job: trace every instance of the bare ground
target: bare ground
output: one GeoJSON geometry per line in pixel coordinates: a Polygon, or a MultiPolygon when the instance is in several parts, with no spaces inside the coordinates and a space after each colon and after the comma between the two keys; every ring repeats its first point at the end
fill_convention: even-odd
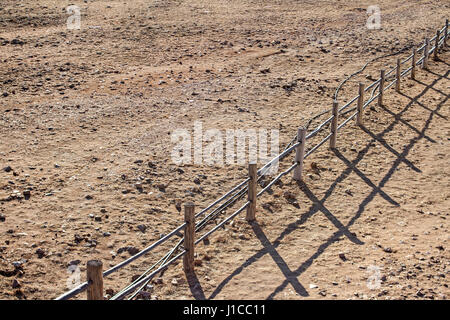
{"type": "MultiPolygon", "coordinates": [[[[279,128],[283,146],[311,116],[330,107],[332,94],[341,80],[361,67],[367,60],[423,41],[424,35],[432,36],[450,14],[449,4],[438,1],[417,2],[381,1],[382,30],[366,30],[368,1],[337,2],[327,1],[136,1],[131,4],[118,1],[88,1],[81,3],[82,29],[78,31],[65,29],[67,1],[4,1],[0,6],[0,170],[0,298],[52,299],[66,290],[68,263],[79,259],[83,278],[85,261],[100,257],[107,268],[130,256],[119,249],[130,246],[142,249],[183,221],[178,205],[192,200],[202,208],[245,177],[246,166],[183,165],[182,171],[170,161],[170,133],[177,128],[192,129],[194,120],[201,120],[205,128],[279,128]],[[30,190],[29,200],[22,198],[25,190],[30,190]],[[136,190],[136,182],[143,184],[143,191],[136,190]],[[13,288],[14,278],[20,287],[13,288]]],[[[419,70],[416,81],[404,80],[401,95],[389,89],[383,106],[367,110],[364,128],[349,127],[339,136],[337,152],[328,151],[325,145],[307,160],[306,184],[299,186],[287,177],[258,203],[258,224],[248,225],[241,217],[211,238],[211,244],[198,247],[197,277],[188,283],[180,264],[173,266],[154,285],[153,299],[306,299],[387,299],[448,299],[449,292],[448,215],[449,211],[448,140],[449,51],[441,52],[440,61],[430,63],[430,71],[419,70]],[[366,285],[377,267],[380,271],[381,285],[373,290],[366,285]],[[298,205],[294,206],[285,199],[285,191],[295,195],[298,205]]],[[[147,268],[167,246],[104,280],[106,289],[118,290],[147,268]]],[[[347,85],[340,95],[342,102],[356,95],[356,82],[378,77],[379,69],[394,64],[394,58],[387,58],[370,66],[362,75],[347,85]]]]}

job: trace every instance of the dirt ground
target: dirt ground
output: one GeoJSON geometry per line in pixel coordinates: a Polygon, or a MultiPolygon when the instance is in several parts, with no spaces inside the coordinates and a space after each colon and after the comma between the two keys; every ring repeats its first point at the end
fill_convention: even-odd
{"type": "MultiPolygon", "coordinates": [[[[342,80],[363,66],[370,59],[422,42],[425,36],[432,37],[450,15],[449,1],[377,1],[381,11],[381,29],[370,30],[365,26],[371,1],[250,1],[246,0],[70,1],[30,1],[2,0],[0,10],[0,299],[53,299],[67,290],[68,265],[78,265],[84,282],[86,261],[101,258],[106,269],[129,257],[133,249],[143,249],[183,222],[182,204],[192,200],[200,210],[246,177],[247,165],[175,165],[171,159],[172,148],[171,133],[180,128],[193,129],[194,121],[201,121],[205,129],[279,129],[281,147],[289,143],[299,127],[318,112],[331,108],[333,92],[342,80]],[[68,30],[66,6],[74,4],[81,8],[81,30],[68,30]]],[[[257,201],[257,223],[247,224],[244,213],[197,248],[196,276],[187,280],[180,261],[152,282],[150,299],[449,299],[449,211],[450,205],[449,136],[450,51],[441,51],[438,61],[430,60],[429,70],[418,69],[416,80],[405,78],[400,94],[391,89],[386,92],[383,106],[372,105],[364,114],[364,127],[358,128],[353,122],[339,133],[336,151],[330,151],[327,143],[305,161],[305,183],[298,185],[288,175],[257,201]]],[[[176,235],[173,241],[104,279],[109,293],[118,291],[152,264],[180,237],[176,235]]],[[[378,78],[380,69],[395,65],[395,57],[389,57],[372,64],[344,87],[339,96],[340,105],[357,94],[357,82],[378,78]]],[[[281,171],[292,164],[292,155],[279,166],[281,171]]],[[[398,57],[406,58],[410,50],[398,57]]]]}

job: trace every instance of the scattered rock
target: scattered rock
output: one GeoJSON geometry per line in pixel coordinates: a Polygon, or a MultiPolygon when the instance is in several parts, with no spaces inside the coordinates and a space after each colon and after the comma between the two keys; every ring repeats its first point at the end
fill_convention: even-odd
{"type": "Polygon", "coordinates": [[[289,203],[293,205],[294,207],[299,208],[299,205],[297,201],[296,196],[292,193],[288,191],[287,191],[283,193],[284,197],[287,201],[289,203]]]}
{"type": "Polygon", "coordinates": [[[115,293],[113,289],[106,289],[105,291],[106,295],[111,296],[113,296],[115,293]]]}
{"type": "Polygon", "coordinates": [[[199,259],[195,259],[194,262],[194,266],[202,266],[203,262],[203,261],[199,259]]]}
{"type": "Polygon", "coordinates": [[[4,171],[8,173],[12,171],[12,168],[10,166],[6,166],[8,167],[3,168],[4,171]]]}
{"type": "Polygon", "coordinates": [[[13,266],[16,268],[20,268],[24,265],[23,264],[27,262],[27,260],[25,259],[20,259],[22,260],[12,262],[13,266]]]}
{"type": "Polygon", "coordinates": [[[27,189],[28,190],[24,190],[23,193],[24,198],[27,200],[29,199],[31,195],[31,191],[27,189]]]}
{"type": "Polygon", "coordinates": [[[140,231],[143,233],[145,233],[147,228],[145,225],[141,224],[142,225],[138,225],[137,227],[139,230],[140,231]]]}
{"type": "Polygon", "coordinates": [[[127,251],[130,255],[134,255],[137,254],[140,250],[137,248],[133,246],[127,246],[125,247],[119,248],[117,252],[118,254],[122,254],[120,253],[127,251]]]}
{"type": "Polygon", "coordinates": [[[339,255],[338,255],[341,260],[343,261],[347,261],[347,259],[344,253],[339,253],[339,255]]]}
{"type": "Polygon", "coordinates": [[[41,248],[38,248],[35,253],[37,254],[39,259],[43,258],[45,255],[44,249],[43,251],[41,248]]]}
{"type": "Polygon", "coordinates": [[[15,289],[20,288],[21,286],[21,285],[17,279],[14,279],[12,283],[12,288],[15,289]]]}
{"type": "Polygon", "coordinates": [[[74,260],[70,261],[68,265],[70,266],[73,265],[78,265],[82,262],[79,260],[74,260]]]}
{"type": "Polygon", "coordinates": [[[239,234],[238,237],[239,239],[244,240],[248,240],[248,237],[244,234],[239,234]]]}

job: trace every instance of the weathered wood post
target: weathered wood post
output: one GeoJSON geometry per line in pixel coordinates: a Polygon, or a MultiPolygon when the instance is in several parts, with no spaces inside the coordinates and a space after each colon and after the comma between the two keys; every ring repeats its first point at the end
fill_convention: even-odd
{"type": "Polygon", "coordinates": [[[359,91],[357,103],[357,111],[356,124],[360,126],[363,124],[363,110],[364,96],[364,92],[365,88],[364,83],[359,82],[359,91]]]}
{"type": "Polygon", "coordinates": [[[306,129],[302,127],[301,126],[298,130],[297,137],[297,142],[300,142],[299,146],[297,146],[296,150],[295,161],[297,165],[294,170],[293,179],[297,181],[301,181],[303,180],[302,175],[304,164],[305,142],[306,144],[306,129]]]}
{"type": "Polygon", "coordinates": [[[396,92],[400,92],[400,88],[401,74],[401,62],[399,58],[397,59],[396,76],[396,92]]]}
{"type": "Polygon", "coordinates": [[[246,216],[246,220],[250,222],[255,220],[256,210],[257,187],[257,168],[256,164],[249,164],[248,170],[249,172],[249,177],[250,179],[248,183],[248,201],[250,202],[248,206],[247,207],[246,216]]]}
{"type": "Polygon", "coordinates": [[[436,62],[438,59],[438,52],[439,44],[440,32],[438,29],[436,33],[435,48],[433,58],[436,62]]]}
{"type": "Polygon", "coordinates": [[[427,69],[428,68],[428,64],[429,48],[429,39],[427,38],[425,38],[424,54],[423,58],[422,67],[423,69],[427,69]]]}
{"type": "Polygon", "coordinates": [[[103,289],[103,266],[102,261],[98,260],[89,260],[87,263],[87,280],[88,284],[87,291],[87,300],[104,300],[103,289]]]}
{"type": "Polygon", "coordinates": [[[416,48],[417,47],[413,46],[412,51],[412,64],[411,75],[411,79],[413,80],[415,79],[416,63],[416,48]]]}
{"type": "Polygon", "coordinates": [[[333,116],[331,124],[331,130],[330,145],[330,149],[335,149],[336,147],[337,136],[338,118],[338,104],[337,100],[334,100],[333,103],[333,108],[332,110],[333,116]]]}
{"type": "Polygon", "coordinates": [[[190,202],[185,204],[184,208],[185,216],[185,221],[186,225],[184,231],[184,248],[187,252],[183,257],[183,266],[185,273],[192,273],[194,270],[194,249],[195,227],[195,205],[190,202]]]}
{"type": "Polygon", "coordinates": [[[383,94],[384,90],[385,76],[385,71],[383,68],[380,73],[379,93],[378,100],[378,106],[380,106],[381,107],[383,103],[383,94]]]}

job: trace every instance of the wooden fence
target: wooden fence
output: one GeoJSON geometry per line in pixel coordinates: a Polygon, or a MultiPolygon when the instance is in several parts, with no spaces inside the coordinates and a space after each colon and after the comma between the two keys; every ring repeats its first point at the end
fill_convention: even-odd
{"type": "Polygon", "coordinates": [[[410,55],[404,60],[397,59],[396,66],[388,71],[380,70],[380,78],[376,80],[366,87],[363,83],[359,83],[358,95],[339,108],[336,93],[331,109],[321,114],[331,113],[331,117],[321,123],[312,131],[308,135],[306,127],[300,127],[296,135],[282,153],[278,155],[257,171],[256,164],[249,164],[249,177],[195,215],[195,204],[189,203],[184,205],[185,222],[160,239],[138,253],[104,272],[102,262],[97,260],[91,260],[87,262],[87,272],[86,281],[56,298],[56,300],[64,300],[69,299],[86,290],[88,300],[104,300],[103,285],[103,278],[124,267],[168,240],[180,231],[184,229],[184,237],[161,259],[136,280],[111,298],[111,300],[123,299],[128,295],[132,294],[131,299],[144,289],[151,279],[181,257],[183,257],[183,268],[186,273],[194,272],[194,254],[195,246],[202,241],[207,241],[209,236],[246,209],[246,221],[252,221],[256,220],[256,199],[266,192],[281,178],[293,171],[293,179],[300,182],[303,178],[303,164],[305,159],[328,140],[330,149],[336,148],[338,140],[338,131],[356,117],[356,125],[362,125],[364,118],[364,109],[377,99],[378,105],[382,105],[384,92],[394,85],[397,92],[401,92],[401,79],[410,73],[411,79],[415,79],[417,66],[427,69],[431,53],[437,61],[440,48],[448,48],[448,19],[444,27],[436,32],[435,36],[431,39],[425,38],[423,45],[417,49],[413,47],[410,55]],[[261,190],[257,192],[258,182],[273,166],[295,150],[294,164],[285,171],[280,173],[261,190]],[[218,224],[195,240],[196,233],[205,228],[208,223],[245,196],[247,194],[247,200],[241,207],[218,224]],[[306,142],[324,130],[330,124],[330,133],[318,143],[306,150],[306,142]],[[339,116],[344,116],[353,111],[339,126],[338,124],[339,116]],[[364,95],[372,88],[371,97],[364,103],[364,95]],[[386,85],[386,79],[395,72],[394,79],[386,85]],[[410,62],[410,66],[402,71],[402,66],[410,62]],[[196,218],[203,215],[203,219],[196,223],[196,218]],[[422,57],[417,61],[417,55],[423,51],[422,57]],[[349,108],[355,101],[356,107],[349,108]]]}

